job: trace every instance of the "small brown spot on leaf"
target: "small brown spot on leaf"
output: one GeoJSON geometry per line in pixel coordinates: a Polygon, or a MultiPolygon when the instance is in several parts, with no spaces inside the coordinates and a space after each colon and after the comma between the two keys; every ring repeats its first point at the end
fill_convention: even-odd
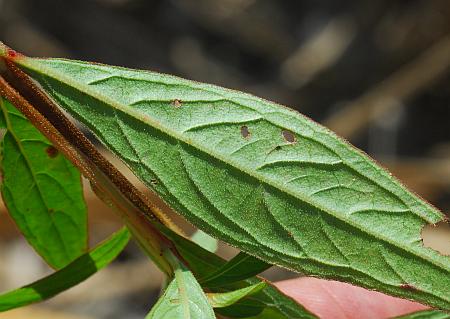
{"type": "Polygon", "coordinates": [[[245,126],[241,126],[241,136],[244,138],[249,138],[250,136],[251,135],[249,130],[247,126],[243,125],[245,126]]]}
{"type": "Polygon", "coordinates": [[[52,214],[56,211],[52,208],[49,208],[48,211],[49,214],[52,214]]]}
{"type": "Polygon", "coordinates": [[[288,236],[290,237],[294,237],[293,236],[292,232],[288,232],[288,236]]]}
{"type": "Polygon", "coordinates": [[[400,287],[401,288],[405,290],[414,291],[415,291],[418,289],[412,285],[408,284],[401,284],[400,287]]]}
{"type": "Polygon", "coordinates": [[[58,150],[53,146],[50,146],[46,148],[46,152],[49,157],[51,158],[55,158],[58,154],[58,150]]]}
{"type": "Polygon", "coordinates": [[[7,50],[7,54],[10,59],[14,59],[20,56],[21,54],[14,50],[8,48],[7,50]]]}
{"type": "Polygon", "coordinates": [[[289,143],[294,143],[296,142],[296,138],[294,134],[290,131],[286,130],[283,130],[282,133],[282,135],[285,141],[289,143]]]}
{"type": "Polygon", "coordinates": [[[176,99],[172,101],[172,105],[176,108],[180,108],[182,105],[182,101],[180,99],[176,99]]]}

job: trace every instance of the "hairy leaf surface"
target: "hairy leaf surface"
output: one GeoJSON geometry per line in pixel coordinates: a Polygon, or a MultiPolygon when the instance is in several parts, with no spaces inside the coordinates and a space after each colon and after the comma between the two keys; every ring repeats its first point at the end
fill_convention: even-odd
{"type": "Polygon", "coordinates": [[[11,216],[22,233],[37,252],[53,267],[58,269],[65,266],[87,250],[87,210],[84,200],[80,174],[77,169],[54,148],[48,140],[9,102],[0,98],[1,111],[7,130],[3,142],[3,151],[1,163],[3,179],[1,190],[5,204],[11,216]]]}
{"type": "Polygon", "coordinates": [[[0,311],[4,311],[23,306],[48,299],[80,283],[113,261],[128,243],[130,236],[126,229],[122,229],[111,236],[88,253],[83,255],[62,269],[42,279],[24,287],[0,295],[0,311]]]}
{"type": "Polygon", "coordinates": [[[151,188],[158,192],[163,199],[202,230],[267,262],[312,275],[345,281],[399,296],[414,299],[442,309],[450,309],[450,258],[422,246],[421,231],[424,225],[441,221],[445,217],[430,205],[410,192],[386,171],[375,164],[372,160],[325,128],[298,113],[276,104],[242,93],[161,74],[59,59],[33,59],[20,57],[15,62],[29,73],[71,114],[87,126],[151,188]]]}

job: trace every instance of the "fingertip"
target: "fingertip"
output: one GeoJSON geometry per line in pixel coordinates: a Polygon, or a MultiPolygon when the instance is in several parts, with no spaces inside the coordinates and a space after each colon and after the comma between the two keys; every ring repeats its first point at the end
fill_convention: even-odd
{"type": "Polygon", "coordinates": [[[365,318],[372,319],[389,318],[420,310],[426,309],[426,307],[420,304],[411,301],[393,297],[384,294],[348,284],[335,281],[331,281],[314,278],[303,277],[303,278],[288,280],[276,283],[276,285],[281,291],[290,296],[315,314],[324,319],[330,318],[337,319],[365,318]]]}

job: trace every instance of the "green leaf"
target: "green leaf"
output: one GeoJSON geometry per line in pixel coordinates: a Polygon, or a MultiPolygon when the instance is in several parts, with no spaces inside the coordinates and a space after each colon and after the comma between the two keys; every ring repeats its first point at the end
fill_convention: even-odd
{"type": "Polygon", "coordinates": [[[224,293],[208,293],[207,296],[209,302],[213,308],[221,308],[230,306],[234,304],[238,301],[245,297],[250,296],[262,290],[266,286],[266,282],[259,282],[259,283],[246,287],[236,290],[224,293]]]}
{"type": "Polygon", "coordinates": [[[5,311],[48,299],[78,284],[91,276],[114,260],[127,244],[130,237],[129,232],[124,228],[111,236],[92,250],[92,251],[81,256],[62,269],[36,282],[18,289],[11,291],[0,296],[0,311],[5,311]]]}
{"type": "Polygon", "coordinates": [[[196,243],[200,246],[211,252],[216,252],[218,248],[218,241],[204,232],[200,230],[198,230],[192,235],[191,240],[196,243]]]}
{"type": "Polygon", "coordinates": [[[261,260],[242,252],[241,252],[229,261],[214,273],[202,279],[201,284],[210,287],[221,286],[246,279],[254,276],[266,270],[273,266],[261,260]]]}
{"type": "MultiPolygon", "coordinates": [[[[263,318],[302,319],[312,319],[317,318],[294,300],[285,295],[274,286],[268,284],[263,290],[249,297],[242,299],[230,307],[217,309],[217,311],[231,318],[244,318],[257,315],[263,313],[267,313],[273,316],[263,318]]],[[[159,227],[160,231],[172,241],[181,255],[188,263],[190,268],[198,278],[203,278],[215,273],[226,264],[225,260],[190,241],[182,237],[165,227],[159,227]]],[[[254,285],[265,281],[257,277],[253,277],[242,281],[233,283],[220,287],[208,287],[211,291],[218,292],[228,292],[254,285]]]]}
{"type": "Polygon", "coordinates": [[[6,47],[3,43],[3,42],[0,41],[0,56],[5,56],[6,54],[6,47]]]}
{"type": "Polygon", "coordinates": [[[205,295],[201,287],[191,272],[183,267],[176,269],[174,278],[167,287],[163,295],[154,306],[150,312],[146,317],[146,319],[194,319],[198,318],[213,319],[215,318],[214,312],[205,295]]]}
{"type": "Polygon", "coordinates": [[[272,308],[265,308],[263,311],[258,314],[254,316],[248,316],[244,318],[249,319],[282,319],[286,318],[286,317],[278,312],[274,311],[274,309],[272,308]]]}
{"type": "Polygon", "coordinates": [[[3,142],[3,152],[1,164],[3,175],[3,180],[1,191],[6,207],[16,224],[27,240],[49,265],[57,269],[61,269],[87,250],[87,209],[84,200],[80,174],[78,170],[67,160],[50,143],[14,106],[7,101],[0,99],[1,112],[5,120],[7,130],[3,142]]]}
{"type": "Polygon", "coordinates": [[[271,102],[242,93],[161,74],[59,59],[34,59],[22,57],[13,60],[33,76],[68,112],[88,127],[150,187],[156,191],[168,204],[205,232],[267,262],[311,275],[344,281],[424,303],[443,309],[450,309],[450,258],[422,245],[421,231],[424,226],[444,220],[444,215],[408,190],[404,186],[367,156],[325,128],[298,113],[271,102]]]}
{"type": "MultiPolygon", "coordinates": [[[[317,317],[299,304],[294,300],[280,292],[275,286],[269,285],[260,292],[247,298],[245,298],[228,307],[217,309],[217,312],[227,317],[234,318],[246,318],[254,316],[264,316],[260,318],[278,318],[289,319],[293,318],[298,319],[312,319],[317,317]],[[271,316],[264,317],[269,314],[271,316]]],[[[255,277],[241,282],[236,283],[232,285],[218,288],[211,288],[217,291],[229,291],[233,289],[237,289],[261,282],[261,279],[255,277]]]]}
{"type": "MultiPolygon", "coordinates": [[[[6,129],[6,122],[3,112],[0,112],[0,129],[6,129]]],[[[0,95],[0,103],[3,103],[3,99],[0,95]]]]}
{"type": "Polygon", "coordinates": [[[423,311],[415,312],[413,313],[401,316],[395,317],[395,319],[450,319],[450,314],[448,313],[443,312],[435,310],[425,310],[423,311]]]}

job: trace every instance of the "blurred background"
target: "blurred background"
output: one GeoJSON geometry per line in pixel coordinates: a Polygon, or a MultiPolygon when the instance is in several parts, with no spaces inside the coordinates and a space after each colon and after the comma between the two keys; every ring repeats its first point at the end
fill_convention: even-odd
{"type": "MultiPolygon", "coordinates": [[[[448,214],[450,210],[450,0],[356,0],[352,1],[316,0],[169,0],[85,0],[69,1],[47,0],[0,0],[0,40],[17,50],[32,56],[64,57],[157,71],[249,92],[291,107],[332,129],[372,156],[389,169],[409,187],[448,214]]],[[[0,318],[124,318],[143,318],[159,294],[162,277],[134,245],[130,245],[116,262],[81,285],[47,302],[21,310],[0,314],[0,318]]],[[[50,272],[17,232],[2,206],[0,214],[0,292],[34,281],[50,272]]],[[[121,225],[114,215],[86,189],[93,243],[100,240],[121,225]]],[[[450,228],[443,225],[424,230],[425,244],[450,255],[450,228]]],[[[274,268],[264,274],[272,280],[288,279],[298,275],[274,268]]],[[[236,252],[222,244],[219,253],[229,258],[236,252]]]]}

